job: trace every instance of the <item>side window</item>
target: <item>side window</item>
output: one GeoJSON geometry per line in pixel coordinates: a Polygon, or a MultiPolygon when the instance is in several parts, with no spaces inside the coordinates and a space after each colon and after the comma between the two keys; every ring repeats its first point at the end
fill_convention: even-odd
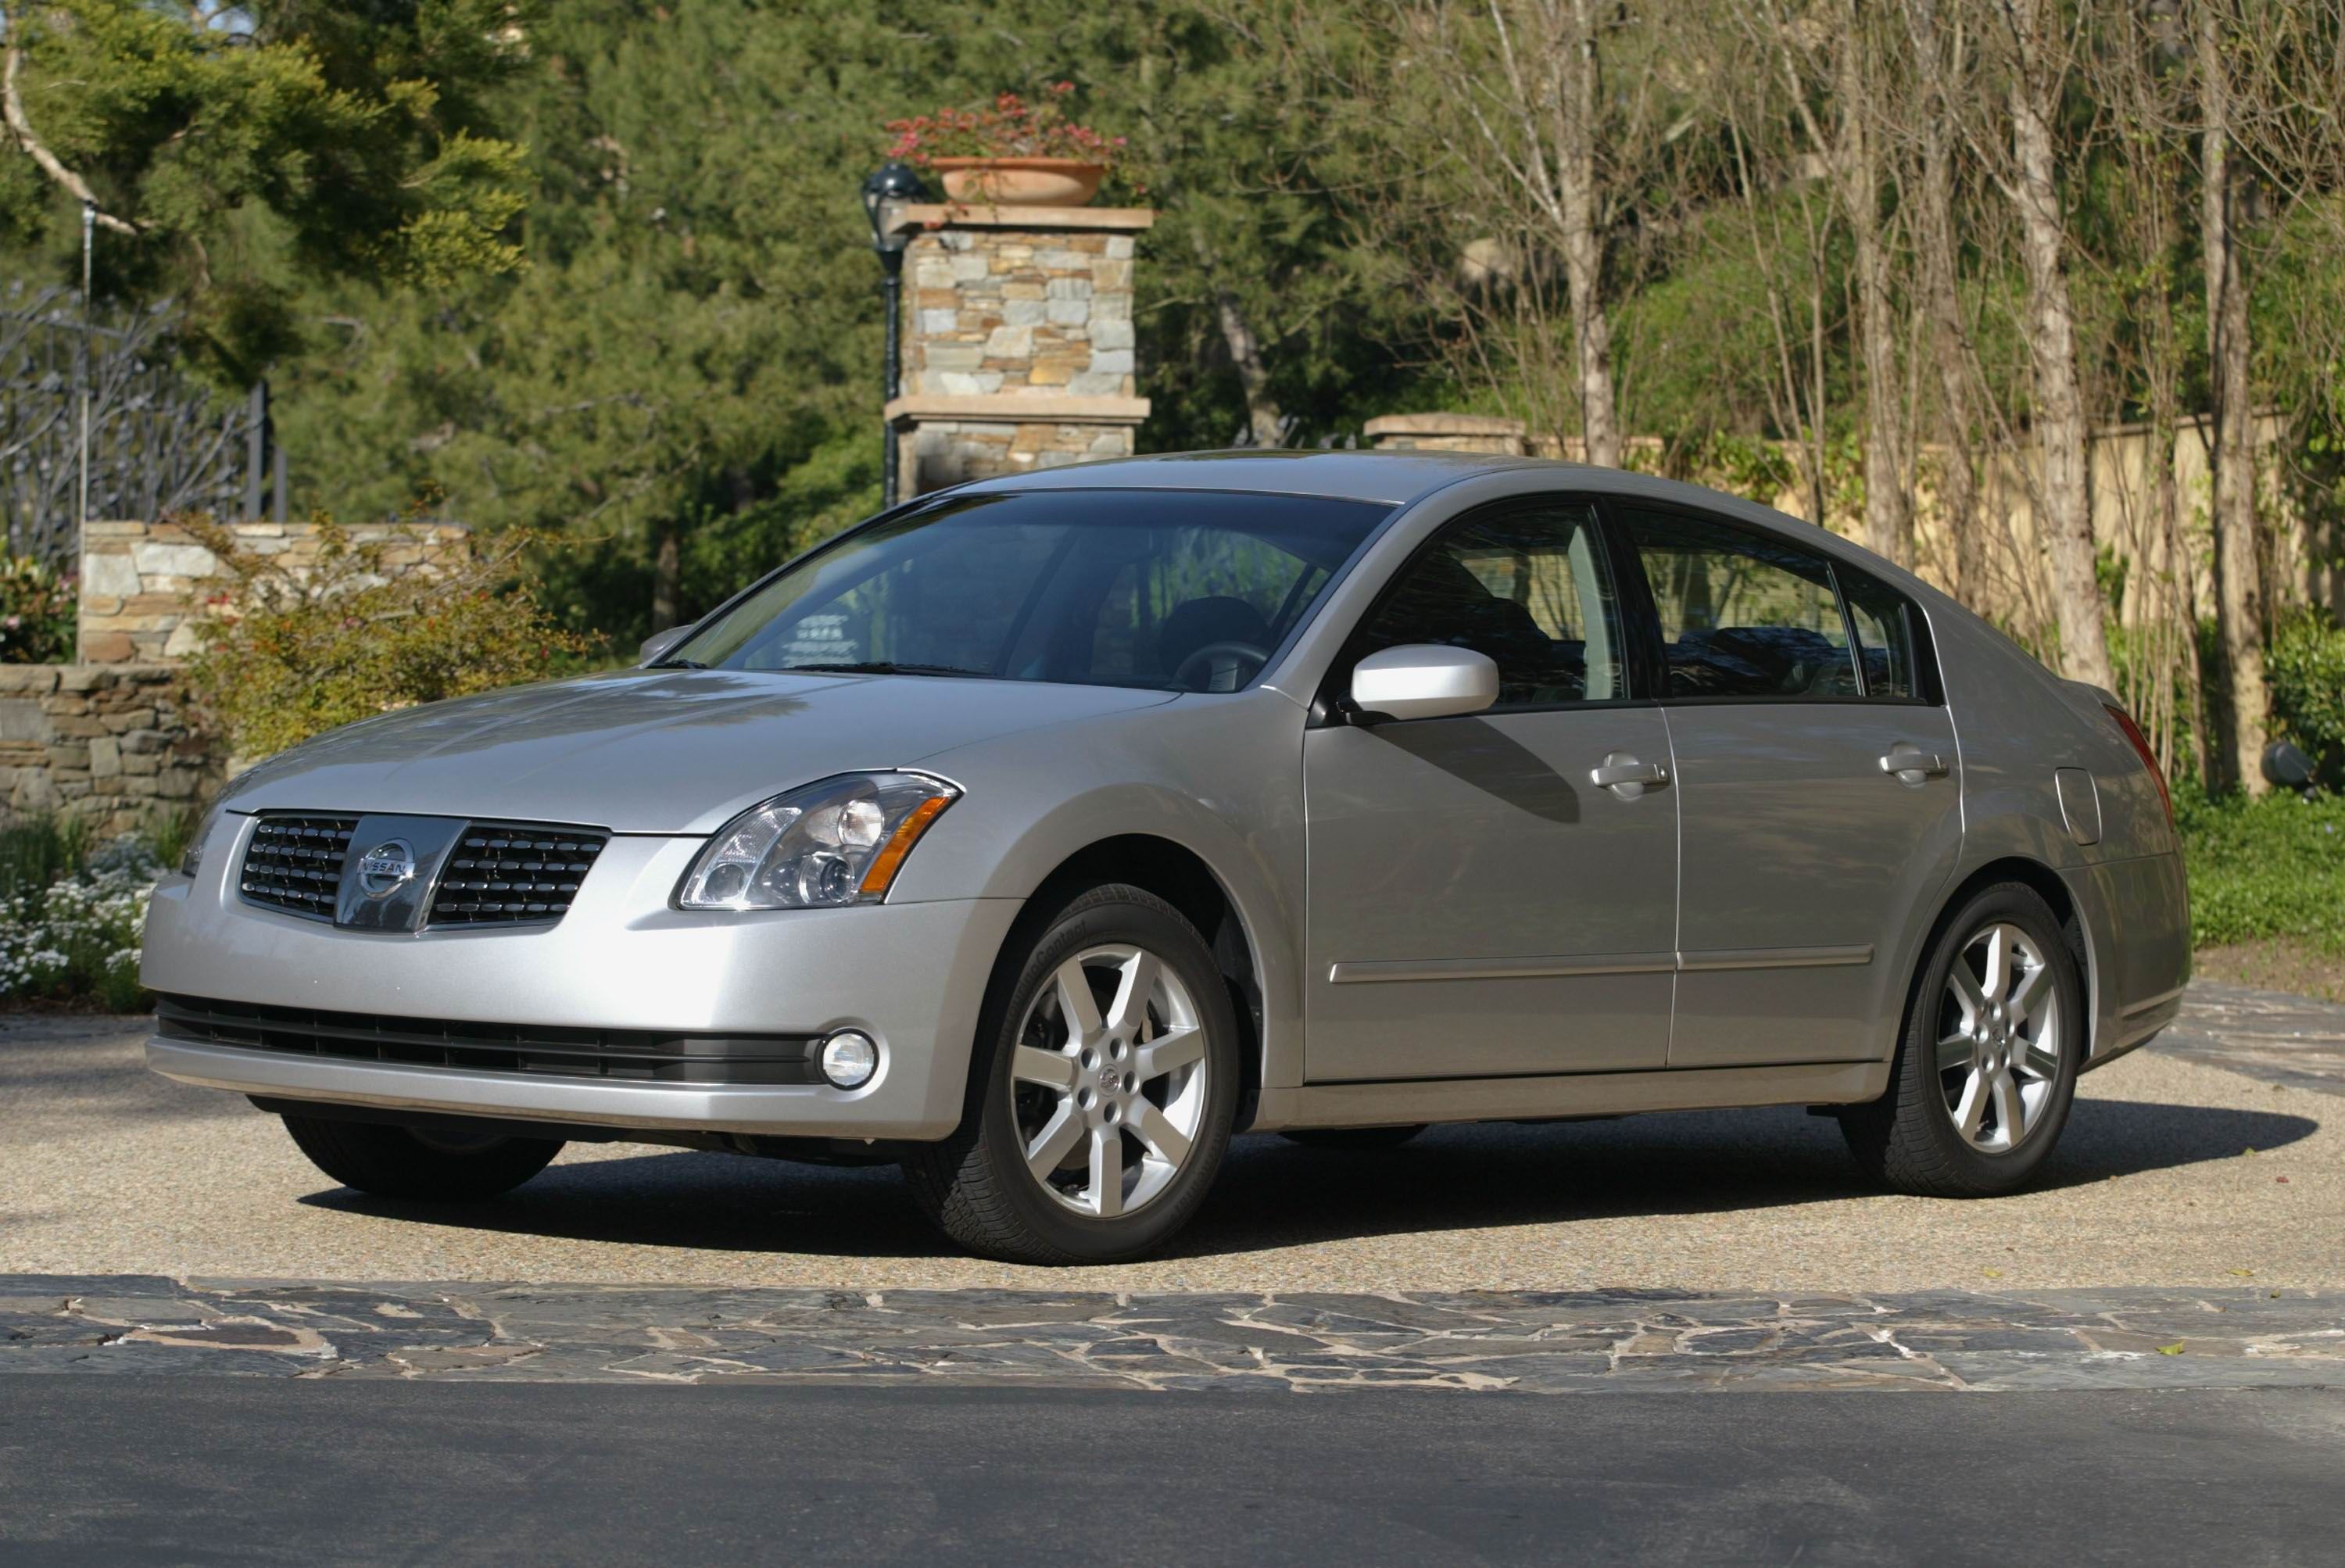
{"type": "Polygon", "coordinates": [[[1859,695],[1855,663],[1829,565],[1823,556],[1768,536],[1681,514],[1623,507],[1620,515],[1642,563],[1658,613],[1668,668],[1669,697],[1849,697],[1859,695]]]}
{"type": "Polygon", "coordinates": [[[1355,640],[1358,655],[1408,644],[1444,644],[1467,647],[1489,657],[1500,668],[1499,708],[1619,699],[1627,696],[1618,600],[1591,507],[1581,503],[1538,503],[1470,518],[1445,531],[1403,571],[1355,640]]]}
{"type": "Polygon", "coordinates": [[[1882,585],[1851,572],[1837,573],[1846,596],[1863,663],[1866,696],[1877,699],[1909,699],[1917,696],[1914,607],[1903,596],[1882,585]]]}

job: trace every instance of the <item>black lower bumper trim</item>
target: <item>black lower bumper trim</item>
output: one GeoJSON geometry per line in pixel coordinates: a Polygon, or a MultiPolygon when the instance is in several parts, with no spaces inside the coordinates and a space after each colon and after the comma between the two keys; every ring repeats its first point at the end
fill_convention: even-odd
{"type": "Polygon", "coordinates": [[[527,1076],[558,1076],[699,1086],[819,1084],[813,1037],[574,1028],[339,1013],[178,995],[158,997],[157,1033],[163,1038],[331,1059],[419,1065],[527,1076]]]}

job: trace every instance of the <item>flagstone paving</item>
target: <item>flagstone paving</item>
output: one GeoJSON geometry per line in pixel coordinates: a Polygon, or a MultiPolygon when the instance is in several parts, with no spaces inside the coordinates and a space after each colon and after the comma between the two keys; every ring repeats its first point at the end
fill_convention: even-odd
{"type": "Polygon", "coordinates": [[[1759,1297],[1644,1289],[1558,1293],[1144,1294],[979,1290],[870,1292],[585,1287],[242,1283],[129,1277],[0,1277],[0,1372],[253,1375],[308,1379],[718,1383],[960,1384],[1302,1392],[1360,1387],[1563,1392],[1802,1389],[1978,1390],[2345,1386],[2345,1296],[2331,1292],[2136,1290],[1759,1297]]]}

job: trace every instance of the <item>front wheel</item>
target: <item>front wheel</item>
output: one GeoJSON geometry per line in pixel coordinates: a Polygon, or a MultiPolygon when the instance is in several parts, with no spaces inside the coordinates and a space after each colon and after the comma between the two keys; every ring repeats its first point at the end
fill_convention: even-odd
{"type": "Polygon", "coordinates": [[[289,1114],[282,1119],[294,1142],[319,1169],[347,1187],[383,1196],[408,1199],[451,1201],[484,1199],[502,1194],[536,1176],[563,1148],[561,1141],[452,1131],[420,1131],[398,1125],[289,1114]]]}
{"type": "Polygon", "coordinates": [[[1887,1093],[1878,1101],[1843,1110],[1839,1117],[1851,1149],[1870,1173],[1898,1190],[1923,1196],[1982,1196],[2007,1194],[2025,1185],[2049,1155],[2066,1121],[2088,1035],[2081,983],[2062,932],[2041,896],[2022,883],[1989,886],[1968,901],[1944,928],[1927,955],[1911,1002],[1887,1093]]]}
{"type": "Polygon", "coordinates": [[[996,987],[980,1026],[971,1110],[952,1137],[916,1151],[904,1167],[921,1207],[959,1244],[985,1257],[1051,1266],[1132,1259],[1158,1247],[1193,1217],[1216,1174],[1230,1135],[1240,1074],[1235,1016],[1228,988],[1202,937],[1176,910],[1142,890],[1115,883],[1092,889],[1071,901],[1012,962],[1016,978],[996,987]]]}

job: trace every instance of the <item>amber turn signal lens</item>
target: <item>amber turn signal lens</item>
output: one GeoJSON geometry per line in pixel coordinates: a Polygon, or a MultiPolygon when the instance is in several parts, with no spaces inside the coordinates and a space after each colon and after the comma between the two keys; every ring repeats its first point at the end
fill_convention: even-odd
{"type": "Polygon", "coordinates": [[[939,795],[921,802],[907,816],[872,861],[861,883],[860,893],[873,897],[884,896],[906,857],[933,820],[949,805],[954,797],[939,795]]]}

